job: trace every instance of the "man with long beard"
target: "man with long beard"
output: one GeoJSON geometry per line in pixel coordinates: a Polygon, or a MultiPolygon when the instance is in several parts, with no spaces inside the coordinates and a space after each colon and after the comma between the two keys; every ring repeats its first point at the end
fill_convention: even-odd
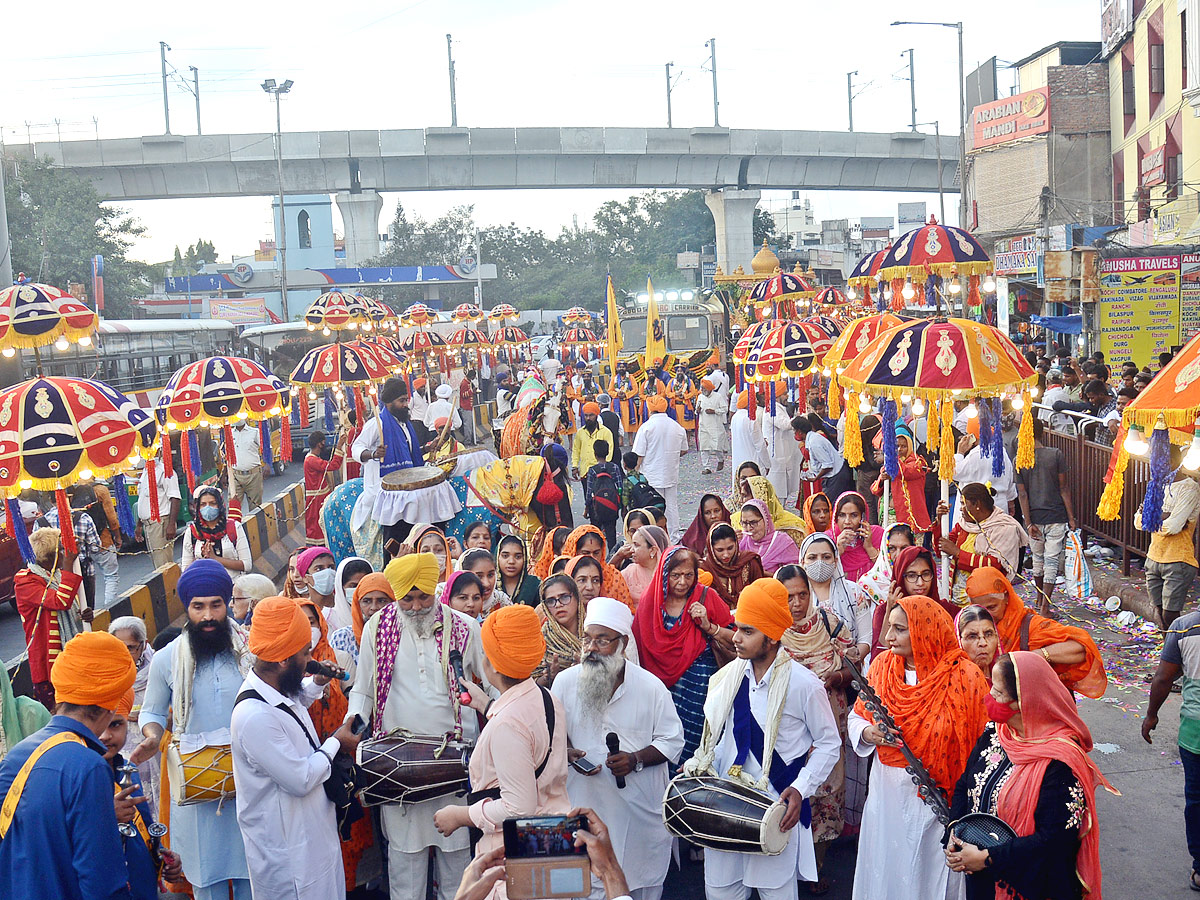
{"type": "MultiPolygon", "coordinates": [[[[633,616],[627,605],[611,598],[596,597],[586,605],[581,663],[558,674],[551,689],[564,705],[571,760],[581,757],[604,765],[596,774],[584,775],[573,768],[568,771],[568,792],[573,805],[595,810],[608,826],[610,837],[626,875],[633,900],[659,900],[670,862],[672,839],[662,821],[662,800],[670,773],[684,747],[684,731],[672,699],[662,681],[624,658],[623,652],[631,638],[633,616]],[[607,747],[610,734],[616,737],[620,750],[611,753],[607,747]]],[[[598,900],[604,897],[603,884],[594,876],[591,897],[598,900]]]]}
{"type": "Polygon", "coordinates": [[[351,457],[363,464],[363,490],[355,505],[351,518],[351,532],[358,532],[372,519],[382,527],[385,540],[394,538],[399,542],[407,533],[408,525],[401,521],[401,508],[395,498],[398,492],[382,491],[381,477],[401,469],[424,466],[422,446],[411,417],[407,387],[400,378],[389,378],[383,385],[378,396],[381,407],[378,414],[367,419],[361,432],[352,444],[351,457]]]}
{"type": "MultiPolygon", "coordinates": [[[[214,560],[200,558],[180,576],[176,590],[188,616],[182,634],[154,655],[139,721],[144,739],[130,756],[135,766],[157,753],[171,713],[173,733],[171,741],[182,754],[213,747],[229,749],[232,709],[250,661],[240,629],[233,628],[228,609],[232,595],[232,580],[226,569],[214,560]]],[[[225,799],[180,805],[184,786],[171,777],[170,846],[182,859],[184,873],[192,886],[195,900],[228,900],[232,888],[232,900],[251,900],[251,891],[243,842],[235,814],[221,814],[225,799]]],[[[231,774],[230,755],[220,765],[231,774]]]]}
{"type": "MultiPolygon", "coordinates": [[[[434,599],[440,568],[436,557],[429,553],[414,553],[394,559],[384,571],[397,600],[369,619],[362,634],[356,681],[350,693],[346,722],[356,714],[371,723],[374,736],[400,728],[416,734],[433,735],[456,733],[471,739],[476,735],[476,713],[460,704],[461,687],[449,663],[450,651],[460,651],[467,680],[483,679],[484,667],[478,623],[434,599]]],[[[446,838],[434,826],[434,812],[456,800],[449,796],[409,804],[391,803],[380,806],[383,830],[388,842],[388,864],[391,898],[398,900],[426,897],[429,848],[435,849],[439,900],[450,900],[471,858],[466,828],[446,838]]]]}
{"type": "Polygon", "coordinates": [[[245,842],[254,900],[325,900],[345,898],[346,887],[334,807],[322,786],[331,774],[333,757],[340,751],[353,752],[359,741],[346,723],[320,745],[307,707],[321,696],[327,677],[305,678],[305,667],[312,657],[309,619],[292,598],[271,597],[258,604],[247,643],[256,660],[239,693],[231,727],[237,798],[237,817],[245,842]]]}

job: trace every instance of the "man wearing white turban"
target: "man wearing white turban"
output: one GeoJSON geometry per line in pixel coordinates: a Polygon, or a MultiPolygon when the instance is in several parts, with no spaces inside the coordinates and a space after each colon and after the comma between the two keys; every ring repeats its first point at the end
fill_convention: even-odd
{"type": "MultiPolygon", "coordinates": [[[[612,843],[627,875],[632,900],[658,900],[661,896],[671,856],[671,838],[661,819],[662,800],[672,769],[684,746],[683,728],[669,693],[661,680],[622,656],[626,645],[630,642],[633,617],[627,605],[609,597],[595,597],[586,606],[581,664],[562,671],[555,680],[551,691],[563,702],[572,761],[582,756],[601,767],[594,775],[583,775],[573,767],[568,771],[568,791],[573,804],[595,810],[607,825],[612,843]],[[608,750],[610,736],[618,743],[617,753],[608,750]]],[[[593,878],[591,897],[597,900],[605,895],[600,880],[593,878]]]]}
{"type": "Polygon", "coordinates": [[[462,429],[462,420],[458,411],[452,403],[454,391],[449,383],[442,383],[436,389],[435,394],[436,398],[429,406],[425,413],[424,424],[431,433],[438,431],[436,424],[438,420],[451,418],[451,429],[458,430],[462,429]]]}

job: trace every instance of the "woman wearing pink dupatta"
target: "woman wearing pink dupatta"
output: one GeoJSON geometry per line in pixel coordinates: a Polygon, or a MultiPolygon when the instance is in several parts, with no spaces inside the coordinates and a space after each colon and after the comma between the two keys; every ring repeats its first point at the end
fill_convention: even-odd
{"type": "Polygon", "coordinates": [[[952,870],[967,872],[967,900],[1037,900],[1041,898],[1101,900],[1101,872],[1094,790],[1099,786],[1117,794],[1088,755],[1093,746],[1090,731],[1079,716],[1073,698],[1049,664],[1037,652],[1017,651],[1001,656],[993,669],[992,690],[985,701],[994,724],[989,724],[969,758],[966,770],[957,783],[951,806],[951,821],[976,811],[998,816],[1014,828],[1017,838],[990,851],[952,841],[946,851],[947,864],[952,870]]]}
{"type": "Polygon", "coordinates": [[[757,553],[761,560],[763,569],[766,575],[773,575],[782,565],[799,563],[799,549],[791,538],[776,529],[766,503],[754,498],[743,505],[740,512],[739,523],[742,529],[739,545],[741,551],[757,553]]]}

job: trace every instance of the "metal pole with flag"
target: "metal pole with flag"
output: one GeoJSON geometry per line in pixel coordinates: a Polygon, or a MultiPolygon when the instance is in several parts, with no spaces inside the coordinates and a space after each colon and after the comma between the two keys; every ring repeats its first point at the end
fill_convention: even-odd
{"type": "Polygon", "coordinates": [[[622,348],[623,340],[614,289],[611,274],[607,274],[606,279],[607,299],[606,304],[608,361],[610,369],[610,374],[615,374],[619,354],[622,348]]]}
{"type": "Polygon", "coordinates": [[[646,327],[646,343],[645,366],[647,370],[654,366],[656,360],[665,359],[665,336],[658,312],[656,297],[650,276],[647,277],[647,291],[648,297],[646,327]]]}

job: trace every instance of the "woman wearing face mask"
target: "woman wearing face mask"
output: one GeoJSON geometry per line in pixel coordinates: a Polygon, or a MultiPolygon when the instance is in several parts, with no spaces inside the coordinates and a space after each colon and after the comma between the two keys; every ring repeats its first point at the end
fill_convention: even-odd
{"type": "Polygon", "coordinates": [[[527,556],[525,545],[521,538],[510,534],[502,537],[498,542],[496,556],[499,573],[498,584],[499,589],[509,596],[514,604],[537,606],[539,602],[539,594],[540,580],[526,570],[527,556]]]}
{"type": "Polygon", "coordinates": [[[681,543],[702,558],[707,551],[707,537],[713,526],[721,522],[728,523],[732,522],[732,515],[719,496],[707,492],[701,498],[697,515],[684,534],[681,543]]]}
{"type": "Polygon", "coordinates": [[[439,565],[439,583],[443,583],[452,568],[450,545],[444,533],[434,525],[426,523],[420,523],[414,526],[401,546],[400,555],[406,555],[410,553],[431,553],[437,558],[439,565]]]}
{"type": "Polygon", "coordinates": [[[1093,745],[1090,731],[1079,715],[1073,698],[1046,661],[1036,653],[1017,651],[1001,656],[993,668],[991,693],[985,698],[991,721],[974,748],[952,795],[950,815],[952,822],[967,814],[979,812],[998,816],[1015,829],[1017,838],[989,851],[952,838],[945,850],[945,865],[953,871],[966,873],[966,900],[990,900],[995,897],[1046,898],[1100,897],[1102,884],[1095,791],[1100,786],[1117,795],[1089,755],[1093,745]]]}
{"type": "Polygon", "coordinates": [[[308,586],[304,578],[298,571],[298,560],[301,550],[297,550],[289,556],[287,572],[283,588],[283,595],[293,599],[299,599],[308,595],[308,586]]]}
{"type": "Polygon", "coordinates": [[[797,563],[799,556],[797,548],[787,536],[776,530],[765,502],[758,500],[750,500],[741,508],[739,517],[742,530],[739,547],[742,551],[757,554],[766,575],[773,575],[780,566],[797,563]]]}
{"type": "Polygon", "coordinates": [[[761,559],[756,552],[742,550],[739,545],[738,536],[731,525],[718,522],[709,531],[706,552],[700,563],[701,570],[712,575],[712,587],[731,608],[735,607],[742,589],[765,575],[761,559]]]}
{"type": "Polygon", "coordinates": [[[882,527],[873,525],[866,519],[867,507],[865,499],[857,493],[850,491],[839,496],[834,506],[834,526],[832,534],[837,542],[839,558],[847,577],[855,582],[871,569],[880,554],[884,541],[884,531],[882,527]]]}
{"type": "MultiPolygon", "coordinates": [[[[347,714],[348,702],[345,692],[353,682],[333,679],[324,686],[321,696],[309,705],[308,711],[318,736],[318,742],[323,742],[341,728],[347,714]]],[[[364,852],[372,843],[372,829],[369,817],[363,817],[351,826],[350,837],[342,842],[342,854],[347,890],[353,890],[357,885],[357,868],[364,852]]],[[[312,632],[311,659],[339,668],[337,656],[328,639],[328,628],[320,607],[310,599],[301,599],[299,604],[309,621],[312,632]]]]}
{"type": "Polygon", "coordinates": [[[656,526],[643,526],[636,531],[631,542],[631,564],[620,570],[632,598],[638,602],[651,582],[657,568],[658,558],[668,545],[667,535],[664,530],[656,526]]]}
{"type": "Polygon", "coordinates": [[[868,641],[871,611],[866,605],[857,585],[846,577],[840,565],[835,542],[831,537],[822,533],[807,537],[801,551],[800,564],[807,574],[811,591],[815,602],[838,618],[845,625],[854,645],[847,653],[854,662],[864,658],[869,649],[868,641]]]}
{"type": "Polygon", "coordinates": [[[352,556],[344,558],[337,566],[335,578],[334,606],[325,613],[331,632],[350,626],[352,621],[351,600],[355,589],[363,577],[373,571],[371,564],[363,557],[352,556]]]}
{"type": "Polygon", "coordinates": [[[546,652],[542,662],[534,672],[533,677],[542,687],[549,688],[560,671],[580,663],[585,605],[581,600],[578,587],[572,577],[564,574],[549,577],[543,584],[541,594],[542,633],[546,643],[546,652]]]}
{"type": "MultiPolygon", "coordinates": [[[[974,569],[990,566],[1001,569],[1007,576],[1017,572],[1021,547],[1029,545],[1030,539],[1019,523],[1011,516],[997,507],[992,490],[984,484],[973,482],[964,486],[959,493],[959,502],[962,507],[962,517],[948,536],[942,538],[939,544],[940,552],[950,555],[956,574],[955,595],[960,595],[966,578],[974,569]]],[[[943,502],[938,508],[939,517],[947,511],[943,502]]]]}
{"type": "MultiPolygon", "coordinates": [[[[798,564],[781,567],[774,577],[788,590],[788,602],[794,624],[783,633],[782,645],[789,655],[822,679],[841,737],[845,741],[848,709],[846,689],[851,683],[849,672],[844,666],[843,658],[853,645],[849,630],[835,617],[830,615],[813,601],[806,572],[798,564]]],[[[839,759],[830,775],[811,798],[812,816],[811,828],[819,873],[830,843],[841,835],[845,822],[843,811],[846,789],[844,760],[839,759]]],[[[825,893],[829,888],[828,882],[822,879],[810,887],[810,893],[825,893]]]]}
{"type": "Polygon", "coordinates": [[[209,486],[201,486],[195,491],[192,508],[193,518],[185,533],[180,570],[185,571],[196,558],[214,559],[234,575],[250,571],[252,567],[250,546],[242,526],[228,519],[222,494],[219,489],[209,486]]]}
{"type": "Polygon", "coordinates": [[[982,606],[972,605],[962,609],[955,618],[955,629],[960,645],[969,658],[979,667],[987,679],[991,684],[993,667],[997,659],[1001,654],[1001,646],[994,619],[989,611],[982,606]]]}
{"type": "Polygon", "coordinates": [[[833,524],[832,505],[827,495],[821,491],[810,496],[805,500],[803,508],[803,517],[808,529],[808,534],[814,534],[824,532],[830,532],[833,524]]]}
{"type": "MultiPolygon", "coordinates": [[[[909,748],[922,762],[937,785],[949,796],[965,769],[968,757],[987,721],[984,699],[988,692],[987,681],[958,645],[951,617],[928,597],[911,596],[901,599],[890,615],[886,635],[888,651],[872,661],[868,674],[869,683],[889,711],[909,748]]],[[[856,898],[938,898],[962,896],[960,876],[947,870],[941,844],[943,826],[918,795],[895,736],[875,723],[860,697],[848,719],[849,741],[854,752],[863,759],[877,754],[876,764],[872,766],[858,847],[853,893],[856,898]]]]}
{"type": "Polygon", "coordinates": [[[957,615],[961,608],[940,597],[933,552],[919,545],[903,548],[898,554],[892,570],[891,583],[886,602],[876,605],[872,615],[872,657],[876,657],[885,650],[884,635],[889,615],[899,599],[908,596],[925,596],[934,600],[952,617],[957,615]]]}

